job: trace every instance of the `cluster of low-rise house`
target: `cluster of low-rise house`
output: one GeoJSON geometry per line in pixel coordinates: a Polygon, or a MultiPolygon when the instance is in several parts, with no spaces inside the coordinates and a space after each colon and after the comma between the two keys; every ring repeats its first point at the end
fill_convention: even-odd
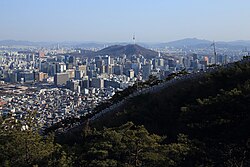
{"type": "Polygon", "coordinates": [[[72,117],[77,118],[85,114],[91,110],[100,103],[111,98],[114,93],[115,89],[101,89],[91,88],[87,94],[81,94],[72,91],[68,89],[60,88],[55,88],[34,90],[34,87],[32,91],[28,89],[20,93],[13,94],[11,93],[5,93],[1,92],[0,96],[1,102],[0,111],[0,115],[4,116],[12,117],[16,119],[25,119],[29,115],[34,113],[36,121],[40,127],[48,127],[66,118],[72,117]]]}

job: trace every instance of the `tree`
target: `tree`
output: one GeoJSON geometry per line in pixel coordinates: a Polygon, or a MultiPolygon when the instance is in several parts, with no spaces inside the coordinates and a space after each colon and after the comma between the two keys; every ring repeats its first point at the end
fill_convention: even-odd
{"type": "Polygon", "coordinates": [[[150,167],[159,166],[178,166],[183,160],[188,155],[189,151],[193,151],[192,146],[186,136],[179,136],[179,143],[167,144],[162,143],[165,138],[155,134],[151,134],[146,130],[144,126],[136,126],[131,122],[127,122],[129,123],[124,124],[119,127],[111,128],[105,128],[100,131],[93,130],[89,135],[85,136],[83,144],[75,147],[75,155],[78,155],[78,159],[74,160],[81,163],[76,166],[98,166],[102,167],[107,166],[121,166],[132,167],[146,166],[150,167]]]}
{"type": "Polygon", "coordinates": [[[38,133],[37,128],[34,123],[31,115],[28,115],[26,121],[22,120],[22,122],[11,117],[4,120],[0,126],[0,166],[19,166],[17,167],[37,165],[42,166],[49,166],[49,161],[53,160],[52,156],[58,149],[58,145],[54,144],[54,135],[50,134],[46,136],[42,136],[38,133]]]}

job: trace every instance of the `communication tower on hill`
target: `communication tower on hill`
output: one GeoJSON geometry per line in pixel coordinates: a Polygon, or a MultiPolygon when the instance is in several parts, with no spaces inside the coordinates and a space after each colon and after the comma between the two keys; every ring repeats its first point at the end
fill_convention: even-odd
{"type": "Polygon", "coordinates": [[[133,38],[132,39],[135,46],[136,41],[135,34],[133,34],[133,38]]]}

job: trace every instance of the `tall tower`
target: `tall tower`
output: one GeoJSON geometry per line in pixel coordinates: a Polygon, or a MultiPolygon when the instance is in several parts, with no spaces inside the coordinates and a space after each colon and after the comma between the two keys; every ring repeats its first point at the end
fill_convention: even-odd
{"type": "Polygon", "coordinates": [[[213,43],[210,45],[213,46],[214,55],[215,63],[216,65],[218,62],[217,58],[218,60],[217,55],[215,44],[214,40],[213,43]]]}
{"type": "Polygon", "coordinates": [[[135,46],[136,41],[135,34],[133,34],[133,38],[132,39],[135,46]]]}

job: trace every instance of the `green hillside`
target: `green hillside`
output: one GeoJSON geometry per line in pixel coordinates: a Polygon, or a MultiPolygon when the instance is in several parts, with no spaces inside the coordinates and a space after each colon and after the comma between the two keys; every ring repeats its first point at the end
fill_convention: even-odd
{"type": "Polygon", "coordinates": [[[250,63],[247,61],[242,61],[219,69],[196,78],[184,80],[157,93],[143,95],[136,97],[128,102],[120,111],[112,113],[102,117],[93,123],[94,127],[100,128],[104,126],[107,127],[119,126],[129,121],[131,121],[138,125],[144,125],[149,132],[167,136],[164,142],[169,143],[176,142],[178,134],[186,134],[190,140],[198,141],[202,145],[203,155],[194,159],[193,161],[206,161],[212,163],[209,165],[221,166],[225,163],[226,159],[225,155],[230,153],[237,155],[239,159],[244,157],[249,159],[250,125],[250,63]]]}
{"type": "MultiPolygon", "coordinates": [[[[0,137],[0,166],[31,166],[35,165],[42,166],[122,166],[126,167],[139,166],[155,167],[156,166],[195,166],[199,167],[206,166],[250,166],[250,70],[250,62],[248,58],[243,61],[231,64],[226,67],[220,67],[207,73],[203,73],[194,77],[188,77],[168,86],[162,90],[154,93],[148,93],[133,97],[128,99],[125,104],[114,111],[108,113],[91,121],[87,121],[75,131],[71,131],[58,135],[53,140],[53,135],[41,136],[34,130],[18,131],[19,124],[5,121],[0,119],[1,126],[0,137]],[[6,127],[10,127],[6,132],[6,127]]],[[[121,95],[131,91],[134,87],[126,90],[119,96],[114,97],[113,102],[121,98],[121,95]]],[[[102,106],[109,105],[109,103],[102,106]]]]}

